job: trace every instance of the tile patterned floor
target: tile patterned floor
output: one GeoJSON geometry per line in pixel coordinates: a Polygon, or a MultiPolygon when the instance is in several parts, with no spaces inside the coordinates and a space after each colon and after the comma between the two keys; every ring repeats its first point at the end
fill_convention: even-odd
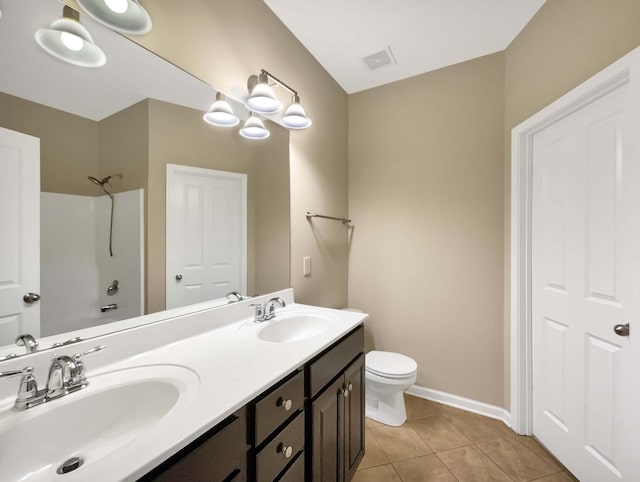
{"type": "Polygon", "coordinates": [[[457,482],[513,481],[522,482],[568,482],[577,480],[540,445],[532,437],[518,436],[502,422],[415,397],[405,395],[408,421],[402,427],[389,427],[369,419],[366,420],[366,453],[352,481],[357,482],[457,482]]]}

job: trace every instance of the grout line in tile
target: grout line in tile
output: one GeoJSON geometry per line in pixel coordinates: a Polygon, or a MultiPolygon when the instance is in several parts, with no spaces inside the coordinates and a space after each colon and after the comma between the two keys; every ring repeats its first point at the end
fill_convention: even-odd
{"type": "MultiPolygon", "coordinates": [[[[564,467],[560,463],[561,468],[560,470],[552,472],[542,476],[535,479],[528,479],[524,482],[532,482],[547,477],[551,475],[557,474],[565,471],[564,467]]],[[[479,444],[484,442],[478,442],[476,445],[479,450],[497,466],[504,472],[505,472],[498,462],[491,457],[491,455],[483,451],[479,444]]],[[[523,448],[529,452],[535,457],[541,460],[544,464],[549,465],[532,450],[524,444],[520,444],[523,448]]],[[[549,466],[552,470],[553,470],[553,467],[549,466]]]]}
{"type": "Polygon", "coordinates": [[[510,476],[492,457],[488,454],[483,451],[479,446],[480,443],[483,443],[481,442],[475,444],[474,445],[480,452],[482,454],[488,459],[503,473],[511,480],[516,480],[510,476]]]}

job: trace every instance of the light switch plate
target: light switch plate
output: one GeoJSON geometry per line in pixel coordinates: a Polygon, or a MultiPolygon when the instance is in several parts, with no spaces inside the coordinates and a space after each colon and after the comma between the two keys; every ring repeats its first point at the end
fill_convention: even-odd
{"type": "Polygon", "coordinates": [[[303,274],[306,278],[307,277],[311,276],[311,258],[312,257],[308,256],[307,257],[303,257],[303,274]]]}

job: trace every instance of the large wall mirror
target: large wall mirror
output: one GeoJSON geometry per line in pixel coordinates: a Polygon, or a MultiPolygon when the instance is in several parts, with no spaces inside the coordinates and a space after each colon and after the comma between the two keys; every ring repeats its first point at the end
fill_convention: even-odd
{"type": "Polygon", "coordinates": [[[48,55],[35,42],[34,33],[62,16],[63,4],[56,0],[21,0],[1,3],[0,33],[2,74],[0,78],[0,124],[4,136],[16,131],[38,139],[40,161],[31,176],[38,176],[40,220],[19,215],[21,186],[10,180],[9,171],[23,169],[18,157],[12,160],[1,138],[0,187],[6,192],[0,210],[0,225],[10,233],[0,255],[0,356],[22,350],[14,345],[15,338],[27,330],[37,337],[58,336],[62,342],[68,332],[99,325],[104,333],[114,330],[120,320],[220,297],[233,290],[249,296],[289,287],[289,132],[270,122],[271,138],[254,142],[243,138],[235,130],[207,125],[201,117],[215,99],[215,89],[133,42],[80,14],[80,20],[106,55],[107,63],[98,69],[73,66],[48,55]],[[18,285],[19,256],[39,258],[38,283],[2,293],[3,286],[18,285]],[[37,227],[39,247],[27,253],[22,244],[29,236],[24,226],[37,227]],[[36,321],[24,324],[18,311],[37,304],[41,313],[36,321]],[[228,265],[228,259],[240,255],[240,275],[227,274],[239,268],[228,265]],[[40,296],[39,300],[22,299],[29,291],[40,296]],[[212,280],[201,275],[206,269],[217,274],[212,280]],[[207,222],[215,210],[217,222],[207,222]]]}

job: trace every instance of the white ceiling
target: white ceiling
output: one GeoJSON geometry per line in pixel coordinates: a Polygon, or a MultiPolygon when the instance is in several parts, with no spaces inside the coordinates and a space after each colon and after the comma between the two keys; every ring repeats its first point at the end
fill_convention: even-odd
{"type": "Polygon", "coordinates": [[[544,0],[263,0],[347,93],[353,93],[434,70],[505,49],[546,1],[544,0]],[[362,58],[389,48],[397,62],[374,70],[369,69],[362,58]]]}

